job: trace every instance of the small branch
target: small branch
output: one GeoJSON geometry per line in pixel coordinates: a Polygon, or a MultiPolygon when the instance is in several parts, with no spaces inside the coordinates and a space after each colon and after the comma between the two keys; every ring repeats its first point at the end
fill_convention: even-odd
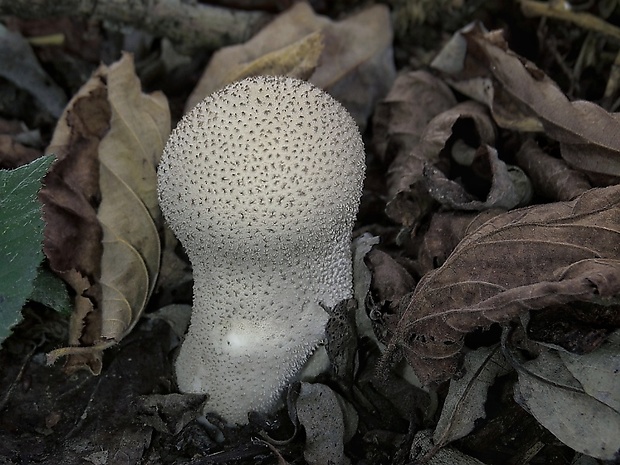
{"type": "Polygon", "coordinates": [[[271,19],[271,15],[257,11],[242,11],[201,4],[190,0],[60,0],[53,1],[42,0],[0,0],[0,15],[12,15],[26,19],[47,18],[57,16],[84,16],[108,21],[122,25],[129,25],[143,29],[157,36],[167,37],[183,52],[189,53],[199,49],[216,49],[223,46],[246,41],[263,25],[271,19]]]}
{"type": "Polygon", "coordinates": [[[596,16],[588,13],[575,12],[565,6],[565,2],[561,2],[553,1],[543,2],[531,0],[519,0],[523,14],[527,16],[535,17],[540,16],[552,18],[570,22],[584,29],[601,33],[616,39],[620,39],[620,28],[616,27],[596,16]]]}

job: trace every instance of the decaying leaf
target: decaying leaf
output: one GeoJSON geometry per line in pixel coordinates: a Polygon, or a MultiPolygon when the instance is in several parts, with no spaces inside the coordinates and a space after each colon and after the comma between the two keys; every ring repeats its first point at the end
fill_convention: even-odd
{"type": "Polygon", "coordinates": [[[502,355],[499,344],[491,348],[483,347],[468,353],[464,360],[464,376],[456,380],[451,380],[447,397],[445,401],[433,436],[435,449],[439,448],[470,433],[474,428],[476,421],[486,417],[485,406],[488,390],[497,377],[508,372],[511,368],[502,355]]]}
{"type": "MultiPolygon", "coordinates": [[[[109,130],[101,140],[95,140],[91,145],[99,164],[97,186],[100,190],[101,200],[96,216],[97,226],[103,229],[102,250],[97,258],[98,273],[93,275],[90,284],[73,271],[74,286],[79,296],[88,296],[84,305],[75,305],[70,332],[70,343],[75,346],[54,351],[49,357],[51,361],[62,355],[72,355],[66,365],[72,370],[86,366],[96,373],[100,368],[101,351],[121,340],[137,322],[154,288],[159,271],[161,251],[158,231],[162,223],[156,192],[156,167],[170,128],[170,118],[165,97],[161,94],[143,95],[130,55],[124,55],[120,61],[108,67],[102,67],[86,87],[94,87],[107,98],[100,104],[108,107],[109,130]],[[96,316],[97,324],[88,324],[96,316]]],[[[58,127],[69,136],[69,151],[75,147],[73,127],[62,119],[58,127]]],[[[98,108],[87,106],[85,111],[95,112],[98,108]]]]}
{"type": "Polygon", "coordinates": [[[425,160],[433,161],[443,152],[458,163],[467,166],[472,163],[477,149],[481,146],[489,145],[494,146],[496,138],[496,128],[485,107],[474,101],[465,101],[454,106],[435,116],[424,129],[420,141],[421,146],[420,150],[425,160]]]}
{"type": "Polygon", "coordinates": [[[371,288],[376,296],[378,305],[388,304],[397,307],[401,298],[413,290],[415,286],[415,281],[406,269],[387,253],[377,249],[373,249],[368,254],[366,258],[369,268],[373,274],[373,279],[371,288]]]}
{"type": "Polygon", "coordinates": [[[418,253],[416,268],[420,276],[432,270],[440,267],[467,233],[472,231],[494,216],[505,211],[498,209],[490,209],[479,212],[465,212],[459,211],[437,212],[432,215],[428,228],[425,232],[418,253]]]}
{"type": "Polygon", "coordinates": [[[445,447],[438,450],[434,447],[433,438],[433,432],[430,430],[422,430],[415,434],[410,453],[410,459],[415,463],[423,463],[427,465],[481,465],[483,463],[472,457],[468,456],[457,450],[449,447],[445,447]]]}
{"type": "Polygon", "coordinates": [[[468,183],[477,187],[481,185],[490,184],[488,191],[483,193],[485,199],[479,200],[474,192],[469,191],[464,181],[459,182],[450,179],[438,169],[430,165],[425,166],[423,173],[428,191],[432,198],[444,206],[456,210],[477,211],[495,208],[508,209],[526,205],[530,202],[532,195],[532,189],[530,181],[520,168],[505,163],[499,159],[497,150],[487,145],[483,145],[478,148],[467,162],[470,169],[467,173],[474,179],[468,183]]]}
{"type": "MultiPolygon", "coordinates": [[[[515,387],[515,399],[535,417],[543,426],[551,431],[557,438],[576,451],[604,460],[617,460],[620,456],[620,412],[586,393],[578,380],[574,378],[555,351],[545,349],[536,359],[524,363],[521,369],[518,369],[519,380],[515,387]]],[[[617,375],[607,371],[606,375],[611,377],[608,382],[615,382],[617,391],[618,386],[617,375]]],[[[595,374],[594,369],[589,374],[595,374]]],[[[601,373],[602,378],[606,374],[601,373]]]]}
{"type": "Polygon", "coordinates": [[[256,74],[284,74],[305,78],[317,86],[327,91],[350,111],[360,126],[364,127],[376,101],[386,94],[396,74],[392,58],[392,30],[388,8],[383,5],[374,5],[336,23],[327,17],[316,15],[306,2],[298,2],[277,17],[245,44],[221,48],[215,53],[186,104],[186,112],[207,96],[234,80],[256,74]]]}
{"type": "MultiPolygon", "coordinates": [[[[45,241],[45,253],[54,271],[63,273],[75,270],[92,283],[99,277],[100,271],[101,242],[102,232],[96,217],[96,210],[100,197],[99,185],[98,152],[99,143],[108,130],[111,112],[107,96],[107,91],[101,82],[103,70],[101,67],[71,100],[57,124],[51,141],[45,152],[57,154],[58,161],[46,179],[45,186],[41,192],[40,197],[44,204],[44,216],[46,224],[45,241]]],[[[81,296],[81,290],[75,287],[77,293],[81,296]]]]}
{"type": "Polygon", "coordinates": [[[620,379],[618,375],[620,371],[620,331],[615,331],[598,349],[586,354],[578,355],[563,351],[557,352],[566,367],[579,382],[586,393],[620,413],[620,379]]]}
{"type": "Polygon", "coordinates": [[[590,190],[571,202],[560,202],[519,209],[494,217],[463,239],[443,265],[423,277],[410,299],[404,299],[402,316],[391,347],[400,346],[408,361],[425,384],[448,379],[458,368],[465,334],[477,328],[489,326],[493,322],[507,322],[530,310],[579,301],[605,305],[617,301],[620,290],[620,185],[590,190]]]}
{"type": "Polygon", "coordinates": [[[620,140],[617,136],[620,132],[620,116],[606,111],[596,104],[585,101],[570,102],[556,84],[532,63],[512,52],[498,31],[487,32],[478,23],[467,27],[456,33],[452,40],[433,62],[433,67],[446,73],[448,82],[460,91],[471,97],[488,105],[497,124],[502,127],[523,131],[544,131],[546,135],[560,142],[562,158],[570,165],[587,172],[618,177],[620,173],[620,140]]]}
{"type": "Polygon", "coordinates": [[[523,169],[530,179],[536,193],[551,201],[558,201],[571,200],[592,187],[583,173],[569,167],[563,160],[550,156],[541,149],[532,138],[524,142],[516,156],[517,163],[523,169]]]}
{"type": "Polygon", "coordinates": [[[320,30],[309,34],[292,43],[280,49],[265,54],[248,63],[241,63],[231,70],[228,75],[224,78],[224,83],[232,82],[252,76],[265,75],[285,75],[306,80],[310,77],[316,68],[323,49],[323,36],[320,30]]]}
{"type": "MultiPolygon", "coordinates": [[[[388,195],[390,199],[386,207],[386,213],[394,220],[410,228],[415,227],[420,219],[427,214],[433,204],[433,196],[429,188],[435,188],[433,192],[438,193],[436,186],[429,182],[428,172],[435,172],[438,176],[442,172],[450,172],[450,165],[472,165],[476,157],[477,150],[495,142],[495,128],[484,107],[474,101],[466,101],[435,115],[424,128],[416,145],[406,153],[401,151],[390,166],[388,176],[388,195]]],[[[511,177],[503,162],[495,162],[497,174],[490,175],[487,168],[486,178],[497,177],[504,173],[499,182],[503,185],[512,185],[511,177]]],[[[475,198],[463,188],[451,189],[452,192],[460,192],[461,201],[454,204],[467,204],[475,198]]],[[[491,185],[491,181],[488,179],[481,183],[476,181],[469,184],[491,185]]],[[[464,170],[474,175],[474,171],[468,168],[464,170]]],[[[514,188],[506,195],[514,195],[514,188]]]]}
{"type": "Polygon", "coordinates": [[[384,163],[389,163],[398,156],[407,156],[419,141],[426,125],[437,115],[455,106],[457,102],[452,92],[445,83],[428,72],[419,70],[400,73],[396,78],[387,96],[378,103],[373,114],[373,135],[372,144],[376,153],[384,163]]]}
{"type": "Polygon", "coordinates": [[[317,465],[328,464],[341,465],[350,463],[349,459],[344,455],[344,445],[351,437],[357,428],[357,415],[354,410],[346,407],[346,402],[327,386],[322,384],[302,382],[299,395],[296,404],[297,413],[300,423],[304,426],[306,433],[306,446],[304,452],[304,458],[310,465],[317,465]]]}
{"type": "MultiPolygon", "coordinates": [[[[45,234],[44,251],[52,269],[66,281],[75,293],[68,343],[72,346],[96,344],[101,325],[101,313],[97,304],[102,292],[98,283],[100,277],[103,233],[96,216],[96,209],[100,199],[98,149],[99,143],[108,130],[111,112],[103,79],[104,68],[100,67],[69,102],[57,124],[46,152],[56,154],[59,160],[48,175],[39,196],[44,205],[45,234]]],[[[70,365],[86,367],[97,373],[101,366],[100,359],[76,354],[70,365]]]]}

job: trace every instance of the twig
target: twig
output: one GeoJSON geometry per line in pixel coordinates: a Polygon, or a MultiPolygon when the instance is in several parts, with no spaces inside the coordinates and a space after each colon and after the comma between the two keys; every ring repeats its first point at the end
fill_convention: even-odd
{"type": "Polygon", "coordinates": [[[575,12],[565,6],[565,2],[554,2],[556,1],[543,2],[531,0],[519,0],[523,14],[527,16],[543,16],[570,22],[587,30],[595,31],[620,40],[620,28],[614,26],[594,15],[587,13],[575,12]]]}
{"type": "Polygon", "coordinates": [[[183,52],[189,53],[199,49],[216,49],[226,45],[242,42],[248,39],[272,17],[264,12],[233,10],[225,8],[201,4],[195,1],[181,0],[59,0],[52,1],[42,0],[0,0],[0,15],[12,15],[27,19],[46,18],[58,16],[84,16],[108,21],[121,25],[129,25],[143,29],[157,36],[167,37],[183,52]]]}

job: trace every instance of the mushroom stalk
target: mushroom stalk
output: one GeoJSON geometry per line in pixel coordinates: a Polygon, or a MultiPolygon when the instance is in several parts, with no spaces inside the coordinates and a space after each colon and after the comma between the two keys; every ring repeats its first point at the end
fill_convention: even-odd
{"type": "Polygon", "coordinates": [[[166,145],[158,173],[160,204],[165,217],[184,247],[193,265],[195,284],[191,324],[175,365],[178,385],[182,392],[209,394],[206,410],[219,412],[228,422],[246,423],[249,410],[267,411],[273,406],[285,384],[292,379],[323,338],[328,316],[320,305],[331,306],[352,295],[351,232],[359,204],[365,167],[363,145],[355,121],[337,101],[305,81],[281,77],[256,77],[237,82],[206,98],[182,119],[166,145]]]}

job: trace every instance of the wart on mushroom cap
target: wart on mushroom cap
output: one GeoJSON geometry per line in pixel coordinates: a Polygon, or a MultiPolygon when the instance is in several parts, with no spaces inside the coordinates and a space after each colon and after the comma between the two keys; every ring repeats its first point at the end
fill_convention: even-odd
{"type": "Polygon", "coordinates": [[[229,422],[246,423],[249,410],[268,411],[287,382],[291,379],[322,340],[328,316],[318,303],[331,306],[352,295],[351,231],[358,208],[365,168],[363,143],[354,120],[340,104],[323,91],[304,81],[281,77],[256,77],[237,82],[209,96],[186,115],[168,139],[158,172],[160,204],[167,221],[185,248],[194,268],[194,303],[191,324],[176,363],[177,381],[181,392],[210,394],[206,410],[219,412],[229,422]]]}

